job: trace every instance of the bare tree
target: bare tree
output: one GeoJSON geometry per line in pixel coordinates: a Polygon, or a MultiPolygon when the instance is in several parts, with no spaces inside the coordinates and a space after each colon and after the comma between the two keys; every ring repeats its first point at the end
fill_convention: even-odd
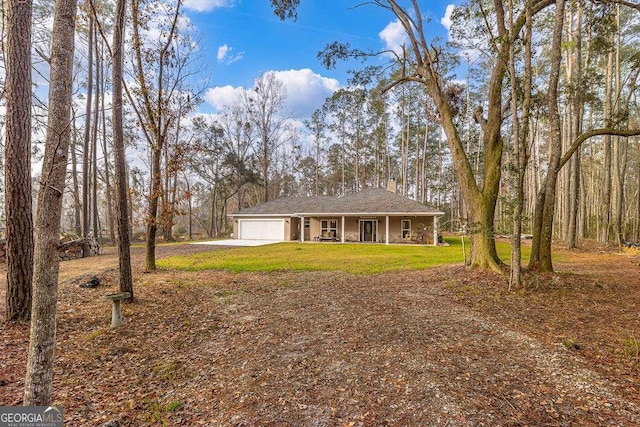
{"type": "Polygon", "coordinates": [[[132,13],[134,72],[137,86],[133,89],[134,93],[130,100],[137,114],[140,125],[150,149],[151,167],[151,177],[148,200],[145,267],[147,271],[155,270],[155,252],[158,221],[159,202],[166,196],[162,178],[162,162],[171,129],[179,125],[178,117],[193,108],[198,103],[198,96],[184,91],[184,82],[196,72],[191,68],[194,50],[194,44],[188,36],[181,36],[181,0],[166,7],[167,14],[163,16],[152,15],[157,11],[152,7],[148,10],[144,9],[144,2],[137,0],[131,0],[132,13]],[[151,25],[156,25],[160,28],[158,40],[145,39],[145,31],[151,25]]]}
{"type": "MultiPolygon", "coordinates": [[[[93,71],[94,31],[94,17],[92,13],[89,16],[89,26],[87,34],[88,38],[87,69],[87,88],[84,121],[82,171],[82,232],[85,239],[89,236],[90,230],[90,208],[91,202],[90,182],[91,168],[96,166],[92,163],[91,154],[91,135],[93,84],[93,71]]],[[[86,239],[83,251],[83,256],[89,256],[89,243],[86,239]]]]}
{"type": "Polygon", "coordinates": [[[244,92],[243,104],[250,117],[250,121],[258,136],[258,144],[256,151],[261,168],[265,203],[270,197],[269,190],[271,168],[273,157],[278,147],[291,139],[292,135],[288,125],[288,118],[283,114],[284,104],[287,96],[285,87],[273,73],[265,73],[256,80],[253,90],[244,92]]]}

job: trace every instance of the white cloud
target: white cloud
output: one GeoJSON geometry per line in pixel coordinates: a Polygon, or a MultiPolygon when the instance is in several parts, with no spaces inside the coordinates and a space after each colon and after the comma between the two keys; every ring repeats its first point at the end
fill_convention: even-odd
{"type": "MultiPolygon", "coordinates": [[[[384,42],[385,50],[393,52],[400,55],[402,52],[402,45],[409,43],[409,39],[404,28],[398,19],[397,21],[390,22],[379,34],[380,39],[384,42]]],[[[390,52],[387,55],[392,55],[390,52]]]]}
{"type": "Polygon", "coordinates": [[[219,62],[223,61],[230,49],[228,46],[229,45],[224,44],[224,45],[218,47],[217,54],[217,59],[219,62]]]}
{"type": "Polygon", "coordinates": [[[244,52],[240,52],[232,55],[233,48],[228,46],[229,45],[225,44],[218,47],[217,54],[217,58],[218,62],[223,62],[228,65],[240,60],[244,57],[244,52]]]}
{"type": "Polygon", "coordinates": [[[220,86],[208,89],[205,95],[205,101],[219,111],[239,100],[244,89],[240,87],[235,88],[229,84],[225,86],[220,86]]]}
{"type": "Polygon", "coordinates": [[[441,18],[440,23],[449,31],[451,28],[453,23],[452,19],[452,15],[456,7],[456,6],[452,4],[448,4],[446,8],[444,17],[441,18]]]}
{"type": "Polygon", "coordinates": [[[184,6],[189,9],[193,10],[197,12],[209,12],[215,9],[225,7],[229,7],[233,6],[233,0],[184,0],[184,6]]]}
{"type": "Polygon", "coordinates": [[[310,117],[313,112],[322,106],[326,98],[332,95],[340,87],[339,83],[336,79],[324,77],[314,72],[310,69],[306,68],[298,70],[272,71],[273,74],[282,82],[286,89],[287,93],[287,110],[293,117],[300,118],[305,118],[310,117]]]}
{"type": "MultiPolygon", "coordinates": [[[[270,71],[284,85],[287,96],[284,114],[289,114],[294,118],[302,119],[310,117],[313,112],[322,106],[326,98],[331,96],[340,86],[336,79],[324,77],[307,68],[298,70],[270,71]]],[[[209,88],[205,95],[205,101],[219,111],[239,100],[245,89],[241,87],[235,87],[229,85],[209,88]]]]}

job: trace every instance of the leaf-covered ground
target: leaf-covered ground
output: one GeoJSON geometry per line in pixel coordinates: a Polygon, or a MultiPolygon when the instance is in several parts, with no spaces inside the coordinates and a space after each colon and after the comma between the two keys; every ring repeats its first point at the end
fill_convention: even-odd
{"type": "MultiPolygon", "coordinates": [[[[66,426],[95,426],[116,418],[124,425],[253,426],[488,425],[640,425],[640,376],[638,371],[640,330],[640,255],[577,251],[564,254],[560,275],[529,278],[527,287],[508,292],[505,278],[460,267],[443,267],[422,271],[363,276],[331,272],[232,273],[217,271],[192,273],[167,271],[145,274],[136,268],[136,303],[124,305],[125,324],[116,330],[109,328],[110,308],[102,296],[117,289],[116,259],[111,255],[62,263],[60,288],[54,400],[65,407],[66,426]],[[95,273],[104,284],[95,289],[82,289],[77,286],[95,273]]],[[[0,405],[20,405],[28,339],[28,326],[0,324],[0,405]]],[[[208,249],[212,247],[183,245],[161,247],[159,256],[208,249]]],[[[4,281],[0,293],[0,312],[4,313],[4,281]]],[[[133,250],[137,266],[142,260],[142,250],[133,250]]]]}

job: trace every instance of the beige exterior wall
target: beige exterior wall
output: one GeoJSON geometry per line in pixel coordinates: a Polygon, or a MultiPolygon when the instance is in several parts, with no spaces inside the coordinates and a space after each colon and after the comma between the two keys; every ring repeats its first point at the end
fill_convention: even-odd
{"type": "Polygon", "coordinates": [[[309,217],[310,223],[310,239],[313,240],[318,237],[322,236],[322,220],[326,220],[330,221],[335,220],[336,222],[336,238],[341,241],[342,231],[342,221],[341,217],[331,216],[327,216],[325,217],[309,217]]]}
{"type": "Polygon", "coordinates": [[[285,240],[300,240],[300,218],[293,217],[285,219],[285,240]]]}
{"type": "Polygon", "coordinates": [[[390,218],[389,231],[389,243],[411,242],[416,243],[433,244],[433,228],[434,218],[431,216],[416,217],[407,216],[403,217],[396,217],[390,218]],[[411,229],[409,237],[402,238],[402,220],[409,220],[411,229]]]}
{"type": "MultiPolygon", "coordinates": [[[[416,243],[433,244],[433,230],[434,216],[404,216],[402,217],[389,217],[389,243],[416,243]],[[401,226],[403,220],[409,220],[411,227],[410,237],[403,239],[401,226]]],[[[386,235],[386,216],[348,216],[344,218],[344,242],[360,242],[360,224],[361,220],[373,220],[377,221],[377,227],[376,242],[384,243],[386,235]]],[[[321,236],[321,226],[322,220],[337,220],[337,240],[342,241],[342,225],[343,217],[339,216],[329,216],[325,217],[310,217],[310,241],[321,236]]]]}

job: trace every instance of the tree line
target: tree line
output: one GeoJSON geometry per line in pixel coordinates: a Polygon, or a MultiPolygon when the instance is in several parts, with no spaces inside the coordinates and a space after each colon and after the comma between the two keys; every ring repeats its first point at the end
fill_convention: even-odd
{"type": "MultiPolygon", "coordinates": [[[[638,5],[615,0],[470,1],[454,8],[449,41],[427,39],[428,20],[415,0],[407,8],[398,1],[373,1],[366,7],[382,7],[406,32],[405,44],[386,52],[368,51],[336,41],[317,54],[320,62],[329,69],[341,60],[364,60],[345,86],[336,91],[305,121],[296,120],[287,108],[287,89],[272,71],[262,74],[217,115],[197,113],[206,87],[206,63],[180,1],[157,3],[135,0],[124,2],[58,0],[54,3],[8,0],[4,15],[2,56],[4,117],[3,201],[7,257],[7,320],[32,320],[26,402],[46,405],[50,401],[57,292],[57,246],[62,232],[118,244],[121,290],[133,293],[129,248],[131,239],[146,242],[146,270],[154,270],[156,241],[228,235],[227,213],[283,196],[340,195],[396,180],[400,193],[446,212],[443,228],[471,235],[471,266],[503,271],[495,246],[496,234],[512,235],[511,285],[522,283],[520,238],[523,233],[534,235],[529,269],[552,272],[551,243],[559,238],[572,248],[584,237],[606,243],[624,239],[640,241],[640,156],[637,84],[640,68],[638,5]],[[46,80],[48,96],[37,86],[46,80]],[[32,177],[33,161],[42,166],[32,177]]],[[[272,0],[274,12],[283,19],[295,18],[299,0],[272,0]]]]}

